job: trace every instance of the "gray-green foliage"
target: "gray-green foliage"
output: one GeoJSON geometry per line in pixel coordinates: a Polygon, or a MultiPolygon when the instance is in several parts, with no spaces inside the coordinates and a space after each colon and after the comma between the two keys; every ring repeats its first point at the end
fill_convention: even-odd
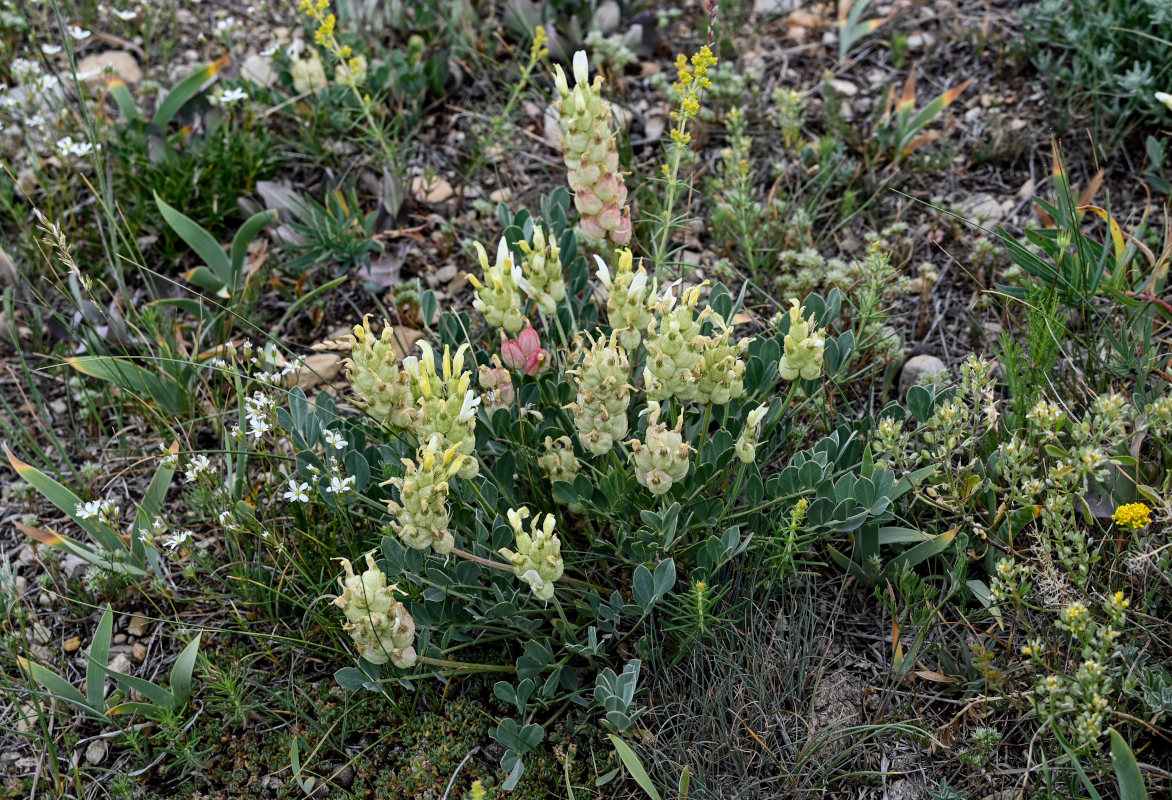
{"type": "MultiPolygon", "coordinates": [[[[1022,10],[1024,33],[1032,57],[1044,82],[1075,112],[1091,110],[1104,122],[1111,122],[1115,130],[1125,130],[1132,125],[1156,126],[1168,123],[1172,114],[1153,97],[1155,92],[1166,88],[1172,79],[1172,43],[1166,33],[1172,29],[1172,0],[1046,0],[1022,10]]],[[[1100,133],[1109,135],[1105,127],[1100,133]]]]}

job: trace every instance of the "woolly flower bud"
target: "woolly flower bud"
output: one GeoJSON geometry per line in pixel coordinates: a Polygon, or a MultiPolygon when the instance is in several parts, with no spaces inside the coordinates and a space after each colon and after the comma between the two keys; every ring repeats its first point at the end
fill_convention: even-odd
{"type": "Polygon", "coordinates": [[[530,513],[526,506],[519,509],[509,509],[507,513],[508,521],[514,532],[516,543],[516,552],[503,547],[499,551],[513,566],[514,575],[528,584],[534,595],[545,602],[554,597],[554,582],[560,578],[564,571],[564,563],[560,553],[560,541],[555,532],[556,520],[552,514],[546,514],[542,524],[540,512],[532,521],[530,534],[525,532],[523,523],[530,513]]]}
{"type": "Polygon", "coordinates": [[[327,86],[328,83],[322,62],[316,53],[312,53],[308,58],[294,60],[291,66],[291,72],[294,88],[299,94],[306,94],[314,92],[327,86]]]}
{"type": "Polygon", "coordinates": [[[400,502],[388,501],[388,509],[393,518],[391,528],[407,546],[420,550],[431,547],[442,556],[450,553],[454,546],[454,539],[447,529],[450,517],[446,501],[449,491],[448,481],[458,473],[466,457],[459,452],[458,446],[441,449],[442,436],[434,435],[417,452],[416,461],[402,459],[406,471],[402,478],[392,478],[381,485],[394,485],[399,490],[400,502]]]}
{"type": "Polygon", "coordinates": [[[699,403],[723,405],[743,394],[744,390],[743,377],[747,366],[740,357],[752,339],[744,338],[735,343],[730,340],[730,330],[726,328],[718,335],[708,338],[697,371],[696,391],[693,399],[699,403]]]}
{"type": "Polygon", "coordinates": [[[504,237],[499,244],[495,264],[489,265],[487,253],[481,243],[474,243],[484,278],[483,283],[474,276],[468,276],[475,289],[473,306],[482,313],[490,326],[504,328],[513,336],[524,327],[524,320],[520,290],[530,293],[532,289],[522,274],[521,266],[514,261],[504,237]]]}
{"type": "Polygon", "coordinates": [[[761,406],[748,413],[744,427],[734,447],[735,454],[740,461],[747,464],[755,461],[757,447],[762,421],[767,411],[768,406],[761,406]]]}
{"type": "Polygon", "coordinates": [[[561,98],[557,105],[563,145],[563,159],[569,171],[569,184],[575,195],[575,204],[581,215],[580,229],[588,244],[598,246],[608,239],[614,244],[625,245],[631,237],[631,223],[625,184],[620,172],[616,138],[611,129],[611,107],[601,96],[602,77],[598,76],[589,84],[588,64],[585,52],[580,50],[574,55],[573,68],[576,85],[572,91],[560,66],[555,66],[555,84],[561,98]]]}
{"type": "Polygon", "coordinates": [[[673,484],[684,479],[689,471],[689,454],[693,448],[682,438],[683,415],[682,411],[674,429],[667,428],[666,424],[658,422],[660,411],[660,404],[649,400],[647,408],[648,424],[644,443],[634,439],[628,442],[632,449],[631,458],[635,465],[636,479],[655,495],[662,495],[669,491],[673,484]]]}
{"type": "Polygon", "coordinates": [[[518,245],[525,255],[520,268],[527,284],[525,291],[543,313],[551,315],[556,312],[556,304],[565,298],[566,291],[560,258],[560,251],[556,241],[552,239],[547,243],[542,226],[535,226],[531,243],[522,240],[518,245]]]}
{"type": "Polygon", "coordinates": [[[792,381],[800,377],[807,380],[816,379],[821,375],[824,346],[824,339],[814,327],[814,315],[810,316],[809,320],[803,319],[801,307],[798,300],[793,299],[790,311],[790,329],[784,340],[784,352],[778,367],[779,374],[783,379],[792,381]]]}
{"type": "Polygon", "coordinates": [[[413,645],[415,630],[413,619],[402,604],[393,598],[398,586],[387,584],[387,576],[378,568],[372,553],[366,553],[367,570],[356,575],[350,560],[339,558],[346,575],[337,579],[343,593],[332,602],[342,608],[347,621],[343,626],[351,635],[360,655],[372,664],[383,664],[390,660],[397,668],[406,669],[415,666],[417,655],[413,645]]]}
{"type": "Polygon", "coordinates": [[[442,449],[455,446],[464,457],[458,476],[469,480],[479,472],[479,463],[474,456],[476,412],[481,400],[471,388],[471,371],[463,370],[468,344],[461,345],[452,357],[449,347],[445,347],[440,373],[437,371],[434,353],[427,341],[420,341],[421,356],[404,358],[402,366],[416,401],[411,429],[420,443],[427,442],[436,434],[440,434],[442,449]]]}
{"type": "MultiPolygon", "coordinates": [[[[588,451],[596,455],[603,455],[611,451],[614,446],[628,431],[627,409],[629,404],[631,387],[627,381],[630,369],[627,354],[618,344],[617,334],[613,333],[609,339],[604,336],[590,338],[591,348],[584,351],[578,367],[566,373],[573,376],[577,391],[576,400],[566,408],[573,410],[580,443],[588,451]]],[[[582,349],[581,339],[576,344],[582,349]]]]}
{"type": "Polygon", "coordinates": [[[511,406],[515,395],[510,373],[502,364],[498,355],[492,354],[492,367],[482,365],[478,366],[479,378],[479,385],[483,392],[482,396],[486,408],[491,411],[500,408],[507,408],[511,406]]]}
{"type": "Polygon", "coordinates": [[[398,351],[394,338],[393,328],[385,322],[379,338],[372,337],[368,314],[361,325],[356,325],[350,338],[352,345],[351,357],[344,362],[347,376],[358,397],[358,403],[378,422],[400,428],[409,428],[412,423],[415,401],[408,376],[399,369],[398,351]]]}
{"type": "Polygon", "coordinates": [[[650,279],[641,262],[637,274],[633,268],[633,257],[630,249],[617,250],[618,262],[614,277],[600,255],[594,256],[598,266],[597,275],[607,294],[608,323],[618,334],[620,343],[628,352],[632,352],[639,346],[644,332],[654,320],[653,309],[657,287],[656,280],[650,279]]]}
{"type": "Polygon", "coordinates": [[[649,326],[646,345],[647,359],[643,375],[648,397],[659,402],[674,397],[687,402],[696,397],[701,361],[710,340],[700,334],[702,320],[710,313],[707,308],[699,314],[694,313],[702,287],[693,287],[682,291],[678,305],[672,293],[672,287],[668,287],[657,306],[661,318],[649,326]]]}

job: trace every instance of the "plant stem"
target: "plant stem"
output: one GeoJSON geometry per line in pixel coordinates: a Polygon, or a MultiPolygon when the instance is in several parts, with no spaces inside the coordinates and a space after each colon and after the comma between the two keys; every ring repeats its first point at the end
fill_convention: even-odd
{"type": "Polygon", "coordinates": [[[501,665],[481,664],[443,659],[437,659],[425,656],[418,656],[418,662],[442,668],[461,670],[469,670],[477,672],[515,672],[517,667],[510,665],[501,665]]]}

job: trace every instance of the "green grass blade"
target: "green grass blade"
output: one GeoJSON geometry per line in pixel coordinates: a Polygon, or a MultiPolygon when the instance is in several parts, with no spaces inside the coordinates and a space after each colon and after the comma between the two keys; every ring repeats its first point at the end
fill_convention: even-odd
{"type": "Polygon", "coordinates": [[[173,479],[174,469],[168,465],[177,459],[179,447],[177,440],[168,449],[168,457],[163,459],[144,495],[137,509],[132,528],[133,537],[131,542],[132,554],[136,563],[143,563],[145,553],[144,534],[152,529],[154,520],[160,515],[164,499],[173,479]]]}
{"type": "Polygon", "coordinates": [[[128,361],[106,356],[82,356],[65,359],[73,368],[87,375],[109,381],[140,398],[149,400],[164,410],[174,414],[183,414],[187,409],[185,388],[179,385],[128,361]]]}

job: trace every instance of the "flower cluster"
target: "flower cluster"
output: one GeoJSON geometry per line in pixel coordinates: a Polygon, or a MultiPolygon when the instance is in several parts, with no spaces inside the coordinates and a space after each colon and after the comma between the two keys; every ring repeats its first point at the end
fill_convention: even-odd
{"type": "Polygon", "coordinates": [[[463,457],[458,477],[468,480],[479,472],[479,461],[474,457],[476,410],[481,401],[471,389],[471,372],[463,369],[468,344],[461,345],[453,356],[446,346],[441,364],[441,372],[437,372],[434,354],[426,340],[419,343],[421,357],[408,357],[403,360],[403,370],[407,374],[416,403],[413,411],[411,429],[419,442],[429,441],[438,433],[444,448],[455,447],[463,457]]]}
{"type": "Polygon", "coordinates": [[[492,354],[491,361],[492,366],[484,365],[478,365],[478,384],[482,391],[482,400],[485,408],[491,410],[511,407],[515,394],[510,372],[505,368],[497,354],[492,354]]]}
{"type": "Polygon", "coordinates": [[[654,279],[650,279],[641,262],[637,273],[633,267],[633,256],[629,247],[617,251],[618,261],[613,277],[601,256],[596,255],[597,273],[600,282],[606,291],[608,323],[617,334],[619,343],[629,352],[633,352],[641,343],[643,335],[654,319],[653,312],[656,300],[657,285],[654,279]]]}
{"type": "Polygon", "coordinates": [[[410,428],[415,404],[408,375],[399,368],[399,351],[391,325],[384,325],[380,337],[376,339],[370,334],[369,314],[362,323],[353,328],[351,357],[346,361],[346,374],[359,399],[359,404],[378,422],[398,428],[410,428]]]}
{"type": "Polygon", "coordinates": [[[676,58],[677,81],[671,85],[679,98],[680,108],[671,115],[677,124],[670,134],[678,147],[690,143],[690,135],[684,131],[688,121],[697,117],[700,111],[700,93],[712,85],[708,73],[718,60],[706,44],[688,60],[682,53],[676,58]]]}
{"type": "Polygon", "coordinates": [[[566,290],[558,243],[551,238],[548,242],[543,229],[539,224],[533,228],[532,243],[523,240],[517,243],[523,254],[521,265],[521,271],[525,281],[525,291],[542,313],[549,315],[556,313],[556,305],[565,298],[566,290]]]}
{"type": "Polygon", "coordinates": [[[86,521],[95,519],[100,525],[113,526],[121,516],[121,508],[109,500],[98,500],[76,504],[75,515],[78,519],[86,521]]]}
{"type": "Polygon", "coordinates": [[[701,335],[701,324],[709,313],[707,308],[697,314],[696,310],[701,290],[699,286],[683,290],[678,300],[673,293],[673,287],[669,285],[656,307],[659,317],[648,325],[646,343],[647,359],[643,374],[648,396],[654,400],[664,400],[674,397],[684,401],[692,399],[696,392],[697,371],[707,345],[707,339],[701,335]]]}
{"type": "Polygon", "coordinates": [[[404,458],[405,474],[401,477],[391,478],[382,485],[394,485],[399,490],[399,502],[388,501],[388,509],[393,518],[390,524],[392,529],[407,546],[422,550],[430,547],[442,555],[450,553],[454,546],[454,540],[448,528],[450,516],[446,501],[449,493],[448,481],[458,473],[466,459],[455,446],[441,449],[441,436],[435,435],[419,448],[415,462],[404,458]]]}
{"type": "Polygon", "coordinates": [[[660,404],[654,401],[648,401],[648,424],[644,441],[632,440],[628,442],[632,449],[630,457],[635,466],[635,474],[638,482],[655,495],[666,494],[673,485],[686,477],[690,467],[689,455],[693,448],[682,437],[683,416],[682,411],[674,428],[668,428],[666,424],[659,422],[660,404]]]}
{"type": "Polygon", "coordinates": [[[454,446],[463,456],[460,477],[468,479],[478,473],[479,463],[472,455],[475,441],[475,412],[481,400],[471,388],[471,372],[464,369],[467,344],[458,348],[454,357],[446,347],[438,373],[434,352],[426,340],[419,343],[421,355],[405,357],[399,368],[393,330],[386,324],[379,339],[373,339],[365,318],[363,324],[355,326],[351,341],[353,347],[351,357],[346,363],[347,375],[359,398],[359,402],[379,422],[410,431],[421,445],[438,433],[444,450],[454,446]]]}
{"type": "Polygon", "coordinates": [[[526,326],[514,340],[506,339],[502,333],[501,357],[505,366],[514,371],[522,371],[526,374],[532,376],[544,373],[552,366],[551,354],[541,346],[540,338],[534,329],[530,326],[526,326]]]}
{"type": "Polygon", "coordinates": [[[518,509],[509,509],[507,513],[508,521],[514,532],[516,552],[504,547],[499,551],[513,566],[514,575],[528,583],[533,594],[543,601],[552,600],[555,592],[554,582],[560,578],[564,571],[564,563],[560,553],[561,543],[555,532],[556,520],[551,514],[546,514],[542,524],[540,514],[536,515],[531,524],[531,532],[525,532],[523,523],[530,513],[526,507],[518,509]]]}
{"type": "Polygon", "coordinates": [[[618,343],[618,333],[614,331],[609,338],[600,335],[596,338],[588,336],[591,346],[587,350],[580,339],[577,344],[582,358],[575,368],[566,373],[572,376],[576,390],[576,400],[566,408],[573,411],[579,440],[584,448],[595,455],[604,455],[612,450],[616,442],[621,440],[628,430],[627,410],[630,402],[631,387],[628,382],[630,367],[627,354],[618,343]]]}
{"type": "Polygon", "coordinates": [[[753,463],[756,458],[756,449],[759,439],[762,421],[768,409],[768,406],[760,406],[748,413],[743,429],[734,447],[735,454],[742,463],[753,463]]]}
{"type": "Polygon", "coordinates": [[[417,656],[414,646],[415,627],[413,619],[402,604],[395,599],[396,585],[388,585],[386,576],[378,567],[371,552],[366,557],[367,568],[362,574],[356,574],[350,561],[343,558],[339,559],[346,575],[338,578],[342,592],[333,602],[342,609],[348,622],[343,627],[350,632],[360,656],[373,664],[384,664],[389,660],[398,668],[407,669],[415,665],[417,656]]]}
{"type": "Polygon", "coordinates": [[[475,243],[484,282],[471,275],[467,276],[475,289],[473,306],[484,315],[489,325],[493,327],[503,327],[509,334],[516,335],[525,325],[523,302],[519,290],[532,294],[533,289],[523,274],[521,267],[512,256],[506,241],[503,237],[498,246],[495,264],[490,265],[485,248],[479,243],[475,243]]]}
{"type": "Polygon", "coordinates": [[[295,58],[290,66],[294,89],[300,94],[311,94],[326,87],[328,83],[323,63],[316,52],[311,52],[304,58],[295,58]]]}
{"type": "MultiPolygon", "coordinates": [[[[330,10],[329,0],[302,0],[300,7],[314,26],[314,42],[334,56],[339,61],[334,75],[336,82],[356,90],[366,80],[367,62],[364,56],[354,54],[350,46],[339,42],[336,33],[336,17],[330,10]]],[[[315,53],[304,59],[296,59],[293,64],[294,86],[300,92],[315,91],[327,84],[322,63],[315,53]],[[302,72],[299,80],[299,64],[302,72]]]]}
{"type": "Polygon", "coordinates": [[[1143,528],[1151,522],[1151,510],[1145,503],[1128,503],[1118,507],[1114,513],[1112,518],[1117,525],[1134,529],[1143,528]]]}
{"type": "Polygon", "coordinates": [[[1122,592],[1115,592],[1101,607],[1106,620],[1097,621],[1082,601],[1071,602],[1060,611],[1057,626],[1067,631],[1078,641],[1079,655],[1074,673],[1070,676],[1051,674],[1039,680],[1035,687],[1040,712],[1051,724],[1063,727],[1077,749],[1088,749],[1104,734],[1109,710],[1116,702],[1116,696],[1121,686],[1121,630],[1124,625],[1129,602],[1122,592]]]}
{"type": "Polygon", "coordinates": [[[798,300],[794,299],[790,311],[790,329],[784,338],[784,352],[778,367],[779,373],[785,380],[795,380],[799,377],[806,380],[817,379],[821,374],[824,346],[825,342],[819,331],[814,328],[814,318],[812,314],[808,320],[803,319],[801,306],[798,300]]]}
{"type": "Polygon", "coordinates": [[[607,240],[619,246],[629,243],[631,235],[630,209],[626,204],[627,190],[620,170],[616,138],[611,125],[611,107],[601,94],[602,79],[600,75],[590,84],[588,61],[584,51],[578,51],[573,57],[573,72],[576,84],[572,91],[560,65],[555,65],[555,84],[561,99],[556,103],[562,137],[564,163],[569,170],[569,184],[574,193],[575,206],[581,214],[580,229],[587,243],[599,248],[607,240]]]}

